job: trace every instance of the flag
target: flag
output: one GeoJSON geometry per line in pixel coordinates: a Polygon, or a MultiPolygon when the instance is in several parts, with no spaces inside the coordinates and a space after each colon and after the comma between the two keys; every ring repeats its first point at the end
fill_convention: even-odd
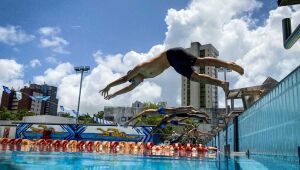
{"type": "Polygon", "coordinates": [[[99,124],[106,125],[110,125],[115,124],[111,121],[110,121],[103,119],[95,117],[94,116],[94,121],[99,124]]]}
{"type": "Polygon", "coordinates": [[[72,112],[74,115],[78,115],[80,113],[74,110],[72,110],[72,112]]]}
{"type": "Polygon", "coordinates": [[[45,101],[49,99],[51,97],[49,96],[34,96],[36,100],[41,100],[45,101]]]}
{"type": "Polygon", "coordinates": [[[47,101],[50,97],[51,96],[44,96],[43,100],[42,98],[43,101],[47,101]]]}
{"type": "Polygon", "coordinates": [[[33,96],[29,96],[31,99],[35,101],[37,99],[33,96]]]}
{"type": "Polygon", "coordinates": [[[16,92],[16,97],[19,102],[22,98],[22,93],[20,92],[16,92]]]}
{"type": "Polygon", "coordinates": [[[61,111],[64,112],[65,111],[64,106],[60,106],[61,111]]]}
{"type": "Polygon", "coordinates": [[[33,100],[39,100],[46,101],[51,97],[49,96],[28,96],[33,100]]]}
{"type": "Polygon", "coordinates": [[[8,87],[4,86],[3,87],[4,92],[10,94],[11,92],[11,91],[8,87]]]}

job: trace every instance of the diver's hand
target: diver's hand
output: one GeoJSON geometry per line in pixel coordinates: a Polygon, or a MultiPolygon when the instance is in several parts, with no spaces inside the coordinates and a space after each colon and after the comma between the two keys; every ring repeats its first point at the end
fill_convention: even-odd
{"type": "Polygon", "coordinates": [[[111,94],[104,97],[105,100],[109,100],[115,97],[117,95],[113,94],[111,94]]]}
{"type": "Polygon", "coordinates": [[[110,88],[111,87],[107,86],[105,88],[99,91],[99,94],[100,92],[102,96],[107,97],[108,95],[108,91],[109,93],[110,88]]]}

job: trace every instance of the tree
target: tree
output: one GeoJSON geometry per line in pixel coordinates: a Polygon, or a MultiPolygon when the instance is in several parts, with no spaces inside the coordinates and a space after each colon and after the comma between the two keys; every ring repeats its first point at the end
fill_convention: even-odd
{"type": "Polygon", "coordinates": [[[104,113],[104,111],[100,111],[96,114],[94,114],[94,117],[98,118],[103,119],[104,113]]]}
{"type": "Polygon", "coordinates": [[[78,119],[79,123],[86,124],[91,124],[95,123],[93,119],[93,117],[92,117],[87,113],[88,114],[83,114],[78,116],[78,119]]]}
{"type": "Polygon", "coordinates": [[[21,121],[22,120],[24,116],[32,116],[36,114],[25,109],[21,109],[16,111],[12,111],[5,108],[1,108],[3,109],[0,109],[0,120],[17,120],[21,121]]]}
{"type": "Polygon", "coordinates": [[[74,116],[71,116],[70,113],[63,113],[62,112],[61,117],[72,118],[74,118],[74,116]]]}
{"type": "Polygon", "coordinates": [[[143,110],[152,109],[158,109],[160,107],[166,107],[167,106],[167,102],[160,102],[156,103],[148,102],[144,102],[143,105],[143,110]]]}

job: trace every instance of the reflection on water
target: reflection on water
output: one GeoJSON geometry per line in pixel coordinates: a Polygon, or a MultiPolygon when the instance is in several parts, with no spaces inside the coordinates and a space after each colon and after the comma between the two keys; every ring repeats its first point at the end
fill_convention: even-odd
{"type": "Polygon", "coordinates": [[[22,147],[18,148],[15,146],[6,146],[1,148],[0,155],[0,170],[13,169],[48,169],[46,170],[57,169],[61,170],[66,169],[108,169],[112,170],[125,169],[143,169],[147,170],[152,169],[176,169],[180,170],[197,169],[225,170],[229,169],[240,170],[261,169],[259,170],[269,169],[273,170],[280,169],[300,169],[299,163],[295,161],[291,162],[268,157],[251,156],[248,158],[245,156],[226,157],[221,154],[196,155],[190,152],[184,154],[179,152],[169,153],[152,153],[151,151],[143,152],[137,150],[133,151],[125,150],[119,151],[106,149],[99,151],[84,150],[83,152],[78,152],[75,148],[63,151],[61,148],[22,147]],[[165,154],[172,154],[172,157],[169,156],[165,154]]]}

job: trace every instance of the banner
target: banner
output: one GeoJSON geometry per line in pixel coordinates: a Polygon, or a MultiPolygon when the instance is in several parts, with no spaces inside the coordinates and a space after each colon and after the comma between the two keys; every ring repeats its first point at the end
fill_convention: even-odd
{"type": "Polygon", "coordinates": [[[42,101],[40,100],[45,101],[46,101],[51,97],[49,96],[31,96],[29,97],[33,100],[35,100],[42,101]]]}
{"type": "Polygon", "coordinates": [[[80,113],[72,109],[67,108],[63,106],[60,106],[60,108],[61,112],[73,114],[76,116],[80,113]]]}
{"type": "Polygon", "coordinates": [[[114,123],[114,122],[99,118],[95,117],[94,118],[93,117],[94,121],[98,123],[98,124],[107,125],[113,125],[114,123]]]}

